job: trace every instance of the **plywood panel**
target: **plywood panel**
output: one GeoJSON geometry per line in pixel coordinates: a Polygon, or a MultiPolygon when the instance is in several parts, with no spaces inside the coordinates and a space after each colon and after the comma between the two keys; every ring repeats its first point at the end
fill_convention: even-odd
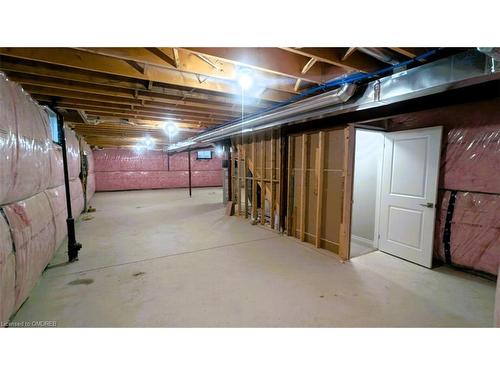
{"type": "Polygon", "coordinates": [[[341,228],[343,211],[343,198],[345,162],[345,144],[344,127],[320,132],[318,131],[305,134],[294,135],[289,138],[289,148],[292,152],[289,160],[291,164],[288,185],[290,200],[292,204],[288,211],[291,228],[290,234],[302,240],[323,248],[339,253],[340,232],[341,228]],[[305,217],[300,216],[302,211],[305,217]]]}

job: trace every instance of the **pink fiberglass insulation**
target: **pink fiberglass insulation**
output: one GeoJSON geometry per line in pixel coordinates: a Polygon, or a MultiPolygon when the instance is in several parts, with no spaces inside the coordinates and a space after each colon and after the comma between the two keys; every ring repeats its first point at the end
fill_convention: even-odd
{"type": "Polygon", "coordinates": [[[61,186],[54,188],[46,190],[45,193],[49,201],[53,217],[55,228],[55,244],[54,249],[57,249],[61,244],[65,237],[67,233],[67,226],[66,222],[67,216],[66,204],[65,191],[65,186],[61,184],[61,186]]]}
{"type": "MultiPolygon", "coordinates": [[[[452,264],[470,268],[492,274],[497,274],[500,264],[500,196],[492,194],[457,192],[451,225],[450,247],[451,259],[452,264]]],[[[436,224],[434,256],[441,260],[445,261],[445,255],[443,237],[447,213],[451,192],[445,191],[440,194],[436,224]]]]}
{"type": "MultiPolygon", "coordinates": [[[[19,85],[7,80],[0,72],[0,156],[0,204],[5,204],[30,197],[50,187],[55,187],[64,183],[62,156],[61,148],[52,142],[48,115],[19,85]]],[[[66,129],[68,164],[70,178],[78,178],[80,171],[79,142],[73,130],[66,129]]]]}
{"type": "MultiPolygon", "coordinates": [[[[68,171],[70,179],[74,179],[79,177],[81,168],[79,143],[73,130],[65,128],[67,156],[68,162],[68,171]]],[[[51,169],[51,176],[50,187],[56,187],[64,184],[64,172],[63,165],[62,150],[60,146],[54,143],[53,143],[50,151],[51,169]]]]}
{"type": "Polygon", "coordinates": [[[93,197],[95,193],[96,188],[95,173],[93,173],[88,175],[87,180],[86,194],[87,202],[89,202],[93,197]]]}
{"type": "Polygon", "coordinates": [[[0,204],[6,201],[9,194],[10,194],[14,184],[13,171],[15,172],[17,147],[16,126],[16,122],[14,98],[11,87],[6,80],[4,76],[0,74],[0,155],[3,157],[0,157],[0,204]]]}
{"type": "Polygon", "coordinates": [[[69,179],[79,178],[81,168],[80,151],[80,147],[78,137],[77,139],[76,134],[72,129],[65,128],[66,144],[68,164],[69,179]]]}
{"type": "Polygon", "coordinates": [[[51,171],[50,188],[59,186],[64,184],[64,172],[63,167],[62,148],[54,143],[50,153],[51,171]]]}
{"type": "MultiPolygon", "coordinates": [[[[14,313],[15,297],[15,254],[12,247],[12,241],[9,227],[2,214],[0,214],[0,322],[7,322],[12,314],[14,313]]],[[[0,327],[5,325],[0,323],[0,327]]]]}
{"type": "Polygon", "coordinates": [[[13,242],[15,247],[16,269],[16,297],[15,310],[17,310],[26,299],[46,266],[52,257],[55,247],[55,227],[51,208],[46,193],[40,193],[27,199],[4,206],[4,210],[10,226],[13,242]]]}
{"type": "Polygon", "coordinates": [[[394,131],[433,126],[443,126],[442,150],[439,187],[443,189],[500,194],[500,175],[497,171],[500,164],[500,105],[500,98],[487,101],[461,104],[401,115],[394,119],[390,120],[389,128],[394,131]]]}
{"type": "Polygon", "coordinates": [[[4,75],[0,74],[0,153],[2,157],[0,161],[0,205],[26,198],[44,190],[50,185],[51,172],[50,153],[52,146],[48,116],[42,108],[38,105],[23,91],[21,87],[11,81],[7,81],[4,75]]]}
{"type": "MultiPolygon", "coordinates": [[[[67,216],[65,186],[63,185],[52,189],[45,190],[50,205],[55,227],[55,240],[54,253],[65,238],[67,234],[67,226],[66,222],[67,216]]],[[[77,218],[83,210],[83,193],[80,180],[78,179],[74,179],[70,181],[70,191],[72,202],[72,213],[74,218],[77,218]]]]}
{"type": "Polygon", "coordinates": [[[80,215],[83,210],[84,206],[84,201],[82,185],[80,179],[77,178],[70,181],[70,193],[72,201],[71,206],[72,214],[75,219],[80,215]]]}
{"type": "Polygon", "coordinates": [[[435,248],[435,258],[444,259],[443,234],[447,208],[451,190],[459,191],[451,228],[451,262],[462,266],[495,274],[498,272],[498,260],[500,256],[499,234],[498,229],[500,225],[498,217],[494,210],[499,209],[500,189],[500,174],[498,170],[500,163],[500,98],[485,101],[461,104],[405,114],[390,120],[389,129],[395,131],[434,126],[443,126],[442,147],[439,184],[440,192],[436,206],[442,210],[437,212],[435,248]]]}
{"type": "MultiPolygon", "coordinates": [[[[495,325],[500,328],[500,278],[498,278],[497,281],[496,293],[495,308],[495,325]]],[[[499,272],[500,274],[500,270],[499,268],[499,272]]]]}
{"type": "Polygon", "coordinates": [[[105,171],[109,172],[126,171],[160,171],[168,169],[165,163],[166,158],[166,154],[160,151],[146,151],[139,153],[126,149],[104,149],[100,150],[94,150],[93,155],[94,155],[95,171],[101,172],[105,171]]]}
{"type": "Polygon", "coordinates": [[[444,135],[443,144],[443,155],[440,169],[441,181],[440,186],[445,189],[456,190],[471,191],[500,194],[500,174],[498,170],[500,163],[500,121],[498,124],[475,127],[459,128],[455,128],[447,129],[444,135]]]}
{"type": "MultiPolygon", "coordinates": [[[[174,154],[169,156],[165,153],[160,151],[147,151],[139,154],[132,150],[120,149],[105,149],[101,150],[94,150],[95,175],[96,191],[175,188],[188,187],[188,152],[174,154]]],[[[195,150],[191,153],[192,187],[222,186],[222,174],[221,159],[216,156],[209,160],[197,160],[195,150]]]]}

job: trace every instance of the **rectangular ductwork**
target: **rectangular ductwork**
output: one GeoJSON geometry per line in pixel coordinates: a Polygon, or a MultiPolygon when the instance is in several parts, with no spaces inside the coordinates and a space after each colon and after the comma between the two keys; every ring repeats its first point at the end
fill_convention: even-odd
{"type": "Polygon", "coordinates": [[[312,97],[281,107],[259,116],[233,123],[205,132],[169,147],[169,151],[178,151],[202,143],[209,143],[221,140],[238,134],[252,132],[320,119],[363,110],[371,109],[464,87],[471,86],[500,78],[500,66],[490,57],[476,50],[468,51],[376,80],[360,86],[352,84],[346,84],[332,91],[312,97]]]}

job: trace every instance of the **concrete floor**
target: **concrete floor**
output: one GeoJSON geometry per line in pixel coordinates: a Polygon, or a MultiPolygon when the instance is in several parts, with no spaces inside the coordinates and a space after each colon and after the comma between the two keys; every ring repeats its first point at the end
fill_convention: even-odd
{"type": "Polygon", "coordinates": [[[83,245],[79,263],[67,264],[64,243],[28,300],[15,316],[15,321],[56,320],[58,327],[153,327],[157,326],[176,327],[372,327],[477,327],[493,325],[495,282],[443,267],[430,270],[379,252],[373,252],[344,263],[336,256],[266,229],[251,225],[243,219],[224,216],[220,189],[194,189],[192,199],[187,198],[187,190],[167,190],[97,193],[92,203],[97,210],[88,221],[79,219],[76,236],[83,245]]]}

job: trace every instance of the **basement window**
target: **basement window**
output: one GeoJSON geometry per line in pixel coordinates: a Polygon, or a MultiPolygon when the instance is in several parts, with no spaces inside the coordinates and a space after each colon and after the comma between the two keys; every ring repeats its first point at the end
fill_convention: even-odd
{"type": "Polygon", "coordinates": [[[51,132],[51,140],[55,143],[60,145],[61,144],[60,139],[59,129],[58,127],[57,116],[50,108],[46,107],[45,108],[45,109],[48,115],[50,128],[51,132]]]}
{"type": "Polygon", "coordinates": [[[198,160],[203,159],[212,159],[212,151],[210,150],[205,150],[201,151],[197,151],[197,158],[198,160]]]}

